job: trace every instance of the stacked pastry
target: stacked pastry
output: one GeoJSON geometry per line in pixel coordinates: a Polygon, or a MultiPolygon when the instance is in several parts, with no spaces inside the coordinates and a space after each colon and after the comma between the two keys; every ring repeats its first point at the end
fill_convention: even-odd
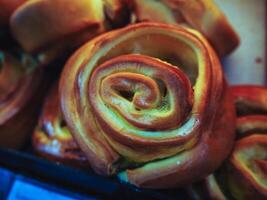
{"type": "MultiPolygon", "coordinates": [[[[12,48],[27,52],[36,63],[37,67],[31,68],[6,56],[1,56],[2,63],[0,69],[0,125],[1,143],[8,144],[7,140],[25,135],[20,128],[13,131],[9,124],[16,125],[24,121],[31,122],[25,117],[31,113],[22,114],[22,120],[6,122],[29,105],[31,96],[35,96],[35,89],[26,89],[36,85],[32,79],[37,77],[36,73],[47,70],[47,66],[56,61],[58,65],[63,65],[71,53],[72,55],[67,61],[60,76],[55,75],[59,85],[55,84],[46,98],[32,138],[33,147],[39,155],[51,160],[86,168],[91,167],[96,173],[106,176],[116,176],[120,179],[140,187],[153,188],[168,188],[181,187],[203,179],[212,173],[220,174],[223,161],[230,162],[230,181],[234,199],[256,196],[266,197],[265,175],[266,170],[264,142],[264,135],[248,136],[243,134],[242,139],[235,141],[235,130],[237,125],[239,131],[251,134],[250,123],[260,125],[259,132],[265,131],[261,116],[236,120],[235,107],[250,112],[262,112],[266,94],[257,89],[245,87],[246,91],[252,91],[259,95],[263,94],[258,103],[242,97],[244,88],[230,89],[225,79],[220,62],[221,58],[234,50],[239,42],[238,37],[226,18],[212,0],[193,1],[169,0],[91,0],[72,1],[68,0],[33,0],[12,2],[0,0],[0,8],[2,27],[7,27],[16,42],[12,48]],[[238,183],[242,177],[247,193],[240,192],[243,185],[238,183]],[[253,168],[243,176],[242,172],[253,168]],[[243,103],[251,105],[248,110],[243,103]],[[256,179],[247,179],[248,174],[256,179]],[[246,163],[249,167],[244,167],[242,163],[246,163]],[[33,78],[27,82],[28,76],[33,78]]],[[[32,105],[33,111],[38,112],[32,105]]],[[[36,121],[38,117],[31,117],[36,121]]]]}
{"type": "Polygon", "coordinates": [[[58,57],[63,55],[67,55],[86,41],[94,37],[99,34],[109,30],[115,27],[119,27],[125,25],[129,20],[127,4],[120,0],[95,0],[91,1],[85,0],[74,1],[70,0],[56,0],[52,1],[48,0],[10,1],[5,0],[0,0],[0,12],[3,16],[0,15],[0,22],[3,21],[3,25],[9,26],[12,34],[17,41],[25,51],[37,57],[40,62],[45,64],[49,63],[58,57]]]}
{"type": "Polygon", "coordinates": [[[236,125],[236,138],[234,146],[230,156],[225,162],[215,173],[210,175],[202,181],[187,189],[192,197],[199,200],[204,199],[217,199],[221,200],[230,199],[266,199],[267,197],[266,181],[267,157],[267,148],[266,144],[267,140],[267,116],[267,88],[259,86],[245,85],[231,87],[231,91],[234,97],[238,117],[236,125]]]}

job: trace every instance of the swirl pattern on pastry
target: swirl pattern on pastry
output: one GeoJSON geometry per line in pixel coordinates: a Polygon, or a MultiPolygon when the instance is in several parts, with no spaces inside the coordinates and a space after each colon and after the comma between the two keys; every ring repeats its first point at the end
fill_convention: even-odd
{"type": "Polygon", "coordinates": [[[235,114],[232,100],[227,91],[227,86],[217,57],[204,38],[196,32],[188,29],[155,23],[141,23],[102,35],[81,47],[68,61],[61,76],[60,87],[61,106],[66,121],[79,145],[87,156],[94,170],[98,173],[104,175],[111,175],[120,171],[119,178],[141,187],[159,188],[179,186],[200,178],[206,175],[217,167],[227,155],[228,151],[224,149],[225,145],[233,143],[235,114]],[[228,126],[223,125],[229,120],[228,126]]]}
{"type": "Polygon", "coordinates": [[[88,162],[85,156],[80,149],[74,140],[62,116],[60,107],[59,103],[58,90],[58,84],[55,84],[51,90],[46,98],[45,102],[42,109],[42,113],[39,119],[39,123],[34,132],[32,139],[33,146],[36,152],[40,155],[50,160],[74,166],[83,167],[88,167],[88,162]]]}

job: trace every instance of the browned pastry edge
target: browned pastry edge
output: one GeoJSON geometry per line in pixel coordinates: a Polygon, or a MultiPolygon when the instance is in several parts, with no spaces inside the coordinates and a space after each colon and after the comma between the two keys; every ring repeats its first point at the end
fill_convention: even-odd
{"type": "Polygon", "coordinates": [[[89,166],[87,159],[78,146],[74,140],[67,127],[62,117],[60,108],[59,104],[58,89],[58,84],[56,83],[50,91],[45,100],[39,120],[38,126],[36,127],[32,137],[32,141],[35,152],[41,156],[47,159],[69,165],[84,168],[88,168],[89,166]]]}
{"type": "Polygon", "coordinates": [[[267,144],[267,117],[266,113],[267,103],[267,88],[263,86],[249,85],[237,85],[230,88],[232,94],[233,94],[238,115],[236,127],[237,136],[233,150],[230,156],[218,170],[204,179],[204,180],[188,188],[188,192],[194,200],[208,199],[227,200],[225,199],[248,200],[257,199],[262,200],[267,198],[266,172],[267,166],[266,158],[267,144]]]}
{"type": "Polygon", "coordinates": [[[121,26],[127,23],[129,18],[129,12],[124,1],[118,0],[93,0],[95,1],[81,0],[77,1],[69,0],[61,1],[63,0],[40,0],[38,1],[27,1],[16,10],[11,16],[10,23],[11,31],[14,37],[25,51],[35,55],[41,63],[45,65],[52,62],[59,57],[69,55],[74,50],[85,42],[102,33],[109,30],[114,26],[115,27],[121,26]]]}
{"type": "Polygon", "coordinates": [[[240,41],[239,37],[229,22],[226,17],[218,7],[214,1],[210,0],[176,0],[178,1],[170,0],[145,0],[147,1],[139,0],[131,0],[127,2],[132,8],[138,21],[151,21],[164,23],[171,24],[185,24],[199,31],[206,36],[220,57],[226,56],[232,52],[238,46],[240,41]]]}

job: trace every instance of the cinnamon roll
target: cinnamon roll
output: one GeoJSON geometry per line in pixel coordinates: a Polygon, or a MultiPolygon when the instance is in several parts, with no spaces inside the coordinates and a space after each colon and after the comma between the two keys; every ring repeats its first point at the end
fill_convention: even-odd
{"type": "Polygon", "coordinates": [[[261,86],[243,85],[235,86],[231,88],[235,100],[238,116],[236,128],[237,136],[234,147],[230,157],[220,169],[201,182],[193,186],[194,187],[190,191],[196,199],[216,199],[220,200],[229,199],[245,200],[256,199],[267,199],[267,170],[266,172],[267,166],[267,116],[267,88],[261,86]]]}
{"type": "Polygon", "coordinates": [[[229,153],[234,139],[235,113],[232,99],[222,72],[218,58],[203,36],[190,29],[155,23],[141,23],[118,30],[109,32],[98,37],[82,46],[69,60],[64,68],[60,83],[60,96],[62,110],[67,124],[94,170],[99,174],[107,176],[117,174],[120,179],[140,187],[155,188],[165,188],[181,186],[204,177],[217,168],[229,153]]]}

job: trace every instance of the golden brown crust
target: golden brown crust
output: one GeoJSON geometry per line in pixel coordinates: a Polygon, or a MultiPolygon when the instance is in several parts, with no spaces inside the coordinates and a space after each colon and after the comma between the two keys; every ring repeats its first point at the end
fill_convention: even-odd
{"type": "Polygon", "coordinates": [[[224,147],[228,145],[231,146],[234,136],[235,117],[233,104],[225,83],[219,62],[216,55],[203,37],[194,31],[178,27],[154,23],[141,23],[102,35],[81,47],[70,59],[65,66],[60,83],[60,91],[61,105],[64,116],[76,140],[88,158],[94,170],[98,173],[104,175],[111,175],[122,169],[119,176],[122,180],[127,181],[140,187],[161,188],[180,186],[196,180],[206,175],[219,166],[230,150],[224,147]],[[177,116],[172,119],[168,118],[175,112],[177,116]],[[126,170],[122,167],[126,164],[126,170]]]}
{"type": "Polygon", "coordinates": [[[243,85],[245,86],[236,86],[231,89],[235,97],[235,101],[239,110],[240,115],[247,115],[239,117],[237,127],[241,139],[237,140],[229,162],[229,189],[234,197],[238,199],[267,199],[267,161],[266,163],[267,156],[266,154],[267,150],[267,117],[266,113],[267,103],[267,87],[255,86],[243,85]]]}
{"type": "Polygon", "coordinates": [[[20,148],[25,142],[28,136],[31,132],[35,124],[38,111],[38,107],[40,103],[40,96],[36,92],[39,87],[41,79],[41,71],[33,68],[30,63],[26,63],[27,57],[24,63],[22,63],[18,60],[5,52],[0,52],[0,121],[0,145],[5,147],[20,148]]]}
{"type": "Polygon", "coordinates": [[[73,55],[65,67],[61,77],[60,88],[61,105],[65,118],[77,141],[87,156],[93,168],[100,174],[111,175],[121,168],[121,159],[142,166],[121,172],[119,178],[141,187],[157,188],[178,186],[193,181],[206,175],[217,167],[227,155],[230,149],[224,147],[232,145],[235,116],[233,105],[225,83],[218,59],[203,37],[191,30],[153,23],[142,23],[119,30],[107,33],[86,44],[73,55]],[[169,125],[162,130],[157,125],[157,119],[165,120],[161,113],[167,117],[177,111],[182,119],[174,118],[175,123],[169,125]],[[230,119],[228,126],[223,125],[230,119]],[[142,54],[140,55],[123,55],[125,54],[142,54]],[[194,94],[190,93],[193,86],[194,94]],[[136,79],[142,81],[137,84],[136,79]],[[142,119],[135,122],[131,120],[142,119]],[[168,84],[170,79],[173,84],[168,84]],[[127,96],[122,92],[128,92],[127,96]],[[131,117],[141,115],[137,118],[131,117]],[[172,71],[169,75],[168,70],[172,71]],[[180,88],[175,90],[174,87],[180,88]]]}
{"type": "Polygon", "coordinates": [[[39,0],[35,1],[28,1],[18,8],[13,14],[10,21],[12,32],[15,38],[25,50],[31,53],[36,53],[49,54],[53,58],[59,54],[70,49],[76,48],[84,42],[101,33],[106,30],[105,23],[105,19],[102,0],[97,0],[92,3],[92,1],[82,0],[77,1],[67,0],[64,1],[60,0],[55,0],[51,1],[47,0],[39,0]]]}
{"type": "Polygon", "coordinates": [[[130,4],[133,4],[135,14],[138,21],[152,21],[165,23],[172,24],[177,24],[184,23],[198,30],[207,37],[215,49],[219,56],[224,56],[228,54],[232,51],[238,46],[239,42],[239,38],[238,36],[224,15],[219,9],[215,3],[211,0],[146,0],[147,1],[139,0],[132,0],[130,4]]]}
{"type": "Polygon", "coordinates": [[[74,166],[81,167],[88,167],[89,164],[85,156],[77,145],[68,129],[62,116],[59,104],[58,89],[58,84],[55,84],[48,95],[43,106],[42,113],[39,119],[39,123],[34,132],[32,139],[34,150],[40,155],[50,160],[74,166]]]}
{"type": "Polygon", "coordinates": [[[129,21],[130,12],[127,3],[123,0],[96,0],[92,1],[84,0],[75,1],[71,0],[29,0],[19,7],[12,15],[10,22],[11,30],[14,37],[23,48],[28,52],[36,55],[42,64],[48,64],[60,56],[67,56],[75,49],[87,41],[100,34],[113,28],[114,28],[126,25],[129,21]]]}

